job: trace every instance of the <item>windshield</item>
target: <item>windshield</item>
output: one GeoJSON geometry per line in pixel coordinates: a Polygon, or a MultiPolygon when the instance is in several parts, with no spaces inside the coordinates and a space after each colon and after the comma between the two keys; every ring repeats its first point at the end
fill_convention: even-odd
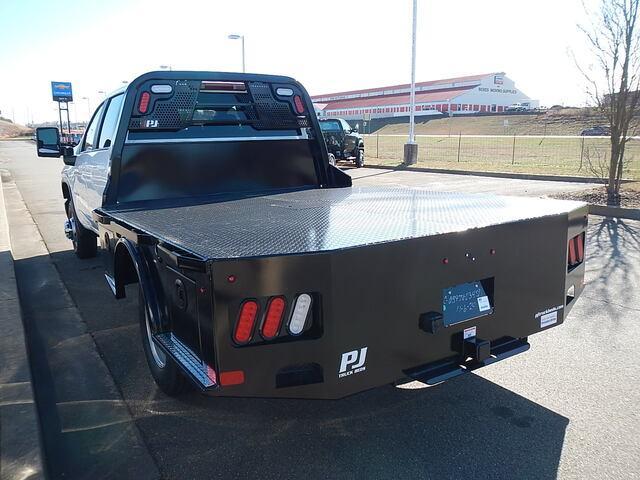
{"type": "Polygon", "coordinates": [[[324,120],[319,122],[322,131],[340,131],[340,125],[338,120],[324,120]]]}

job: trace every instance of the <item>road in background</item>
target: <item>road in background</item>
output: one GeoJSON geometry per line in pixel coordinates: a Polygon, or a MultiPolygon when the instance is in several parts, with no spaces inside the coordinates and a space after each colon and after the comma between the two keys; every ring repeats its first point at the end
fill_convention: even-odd
{"type": "MultiPolygon", "coordinates": [[[[564,326],[530,337],[531,351],[435,387],[422,389],[416,382],[398,388],[387,386],[335,401],[211,398],[195,393],[172,400],[157,390],[147,370],[139,336],[134,289],[125,301],[115,301],[106,285],[100,260],[76,260],[62,231],[64,216],[59,183],[60,159],[36,158],[34,144],[26,142],[0,142],[0,167],[10,170],[36,223],[58,271],[109,370],[141,436],[163,478],[493,478],[640,478],[637,439],[640,435],[640,417],[636,407],[640,402],[640,363],[637,340],[640,336],[640,222],[592,218],[588,236],[587,287],[564,326]]],[[[531,182],[360,169],[352,171],[356,184],[400,183],[463,191],[499,191],[510,194],[541,194],[537,189],[582,188],[586,185],[531,182]]],[[[37,278],[21,278],[19,282],[36,282],[37,278]]],[[[103,428],[95,418],[95,429],[103,428]]]]}

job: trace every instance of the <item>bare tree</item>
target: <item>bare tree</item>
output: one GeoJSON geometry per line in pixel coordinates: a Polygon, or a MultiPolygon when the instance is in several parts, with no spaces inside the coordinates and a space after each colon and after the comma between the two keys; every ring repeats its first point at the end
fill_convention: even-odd
{"type": "Polygon", "coordinates": [[[585,6],[590,19],[589,25],[578,25],[579,29],[584,33],[594,61],[586,66],[577,64],[588,83],[588,93],[598,108],[607,118],[611,132],[610,137],[611,145],[608,166],[603,173],[603,178],[606,182],[608,203],[616,205],[620,203],[620,191],[622,175],[625,168],[625,147],[638,128],[634,116],[639,113],[640,101],[640,33],[637,25],[640,0],[600,0],[599,10],[591,11],[585,6]]]}

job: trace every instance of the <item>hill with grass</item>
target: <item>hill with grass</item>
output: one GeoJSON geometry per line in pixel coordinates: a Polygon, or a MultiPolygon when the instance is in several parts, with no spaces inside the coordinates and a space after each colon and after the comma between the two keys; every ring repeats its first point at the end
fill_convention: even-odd
{"type": "Polygon", "coordinates": [[[0,139],[14,138],[28,136],[33,134],[33,129],[19,124],[14,123],[10,120],[0,117],[0,139]]]}
{"type": "MultiPolygon", "coordinates": [[[[458,116],[441,118],[425,121],[419,121],[421,117],[417,117],[416,128],[416,134],[440,135],[458,134],[467,135],[579,135],[582,130],[596,125],[607,124],[606,118],[601,114],[590,109],[566,108],[568,109],[550,110],[536,114],[517,114],[482,116],[458,116]]],[[[408,130],[408,123],[399,123],[385,126],[371,133],[388,134],[406,134],[408,130]]]]}

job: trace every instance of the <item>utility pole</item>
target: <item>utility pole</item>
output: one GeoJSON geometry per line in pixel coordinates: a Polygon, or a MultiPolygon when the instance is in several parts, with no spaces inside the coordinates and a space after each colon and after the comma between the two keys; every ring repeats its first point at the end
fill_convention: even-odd
{"type": "Polygon", "coordinates": [[[410,115],[409,136],[409,140],[404,146],[404,165],[412,165],[417,163],[418,146],[415,141],[415,78],[416,56],[416,41],[417,19],[417,0],[413,0],[412,36],[411,78],[410,103],[410,115]]]}

